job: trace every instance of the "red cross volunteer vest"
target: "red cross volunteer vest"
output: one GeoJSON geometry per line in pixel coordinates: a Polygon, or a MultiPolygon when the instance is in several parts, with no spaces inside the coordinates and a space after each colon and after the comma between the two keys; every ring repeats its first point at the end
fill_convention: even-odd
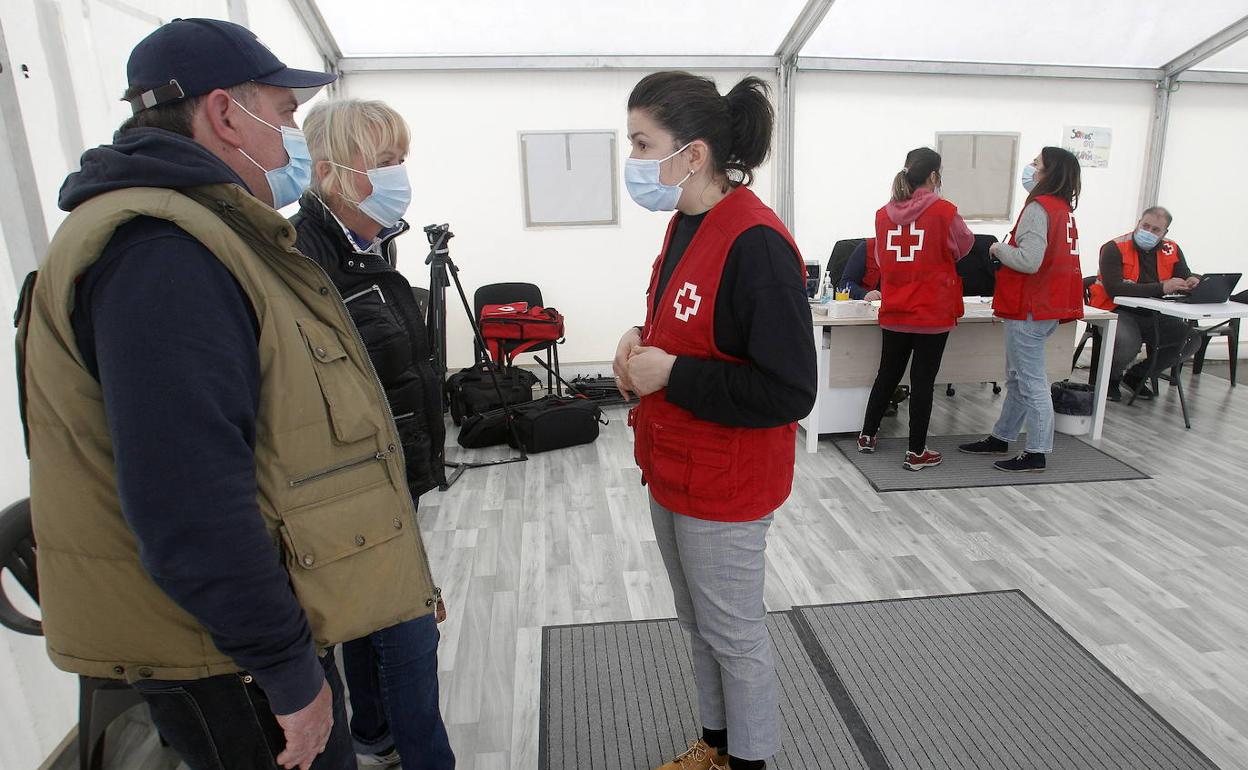
{"type": "MultiPolygon", "coordinates": [[[[1035,320],[1051,320],[1068,321],[1083,318],[1083,294],[1077,228],[1070,205],[1056,196],[1042,195],[1033,199],[1045,209],[1048,219],[1047,245],[1040,268],[1035,274],[1027,274],[1003,266],[998,270],[993,302],[994,316],[1012,320],[1026,320],[1029,315],[1035,320]]],[[[1017,246],[1015,234],[1018,226],[1017,221],[1007,241],[1010,246],[1017,246]]]]}
{"type": "MultiPolygon", "coordinates": [[[[1134,241],[1134,233],[1128,233],[1113,240],[1122,257],[1123,275],[1124,280],[1138,282],[1140,274],[1140,261],[1138,249],[1134,241]]],[[[1157,249],[1156,253],[1158,280],[1164,282],[1174,276],[1174,269],[1179,259],[1179,249],[1177,243],[1167,239],[1163,239],[1157,249]]],[[[1117,307],[1103,285],[1101,274],[1098,269],[1097,282],[1089,288],[1089,305],[1112,311],[1117,307]]]]}
{"type": "MultiPolygon", "coordinates": [[[[772,428],[740,428],[701,420],[683,408],[667,401],[665,389],[644,397],[628,416],[635,433],[635,458],[655,500],[671,511],[697,518],[729,522],[759,519],[776,509],[790,495],[795,461],[795,423],[772,428]]],[[[672,218],[660,253],[654,263],[648,293],[647,320],[642,332],[642,345],[657,347],[673,355],[745,363],[718,350],[714,337],[714,311],[722,273],[732,245],[744,231],[762,224],[782,234],[796,252],[794,285],[805,284],[805,267],[794,240],[780,219],[747,188],[739,186],[707,213],[658,300],[654,301],[663,262],[679,215],[672,218]]]]}
{"type": "Polygon", "coordinates": [[[954,325],[964,312],[961,283],[955,267],[957,256],[948,247],[948,234],[957,209],[951,202],[941,199],[929,206],[914,222],[898,226],[889,217],[885,206],[877,210],[875,226],[876,257],[879,263],[881,300],[879,322],[881,326],[931,327],[935,329],[946,329],[954,325]]]}

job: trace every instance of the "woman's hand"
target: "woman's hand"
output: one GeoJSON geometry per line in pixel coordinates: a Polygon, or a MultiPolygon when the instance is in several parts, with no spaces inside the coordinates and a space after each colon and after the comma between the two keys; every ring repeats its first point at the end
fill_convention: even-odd
{"type": "Polygon", "coordinates": [[[613,361],[613,372],[615,376],[617,389],[625,400],[631,400],[630,392],[637,392],[629,376],[628,361],[633,349],[640,344],[640,330],[636,327],[632,327],[620,338],[613,361]]]}
{"type": "Polygon", "coordinates": [[[872,290],[867,292],[863,299],[866,301],[876,301],[881,299],[881,295],[880,291],[876,290],[872,290]]]}
{"type": "Polygon", "coordinates": [[[676,360],[675,356],[669,354],[659,348],[636,345],[632,350],[627,362],[627,372],[631,390],[641,396],[649,395],[668,386],[671,370],[676,360]]]}

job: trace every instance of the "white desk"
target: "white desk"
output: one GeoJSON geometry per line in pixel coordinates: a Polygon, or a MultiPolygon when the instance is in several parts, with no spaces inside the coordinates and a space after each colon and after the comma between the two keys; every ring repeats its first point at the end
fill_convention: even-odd
{"type": "Polygon", "coordinates": [[[1213,304],[1200,304],[1168,301],[1156,298],[1126,297],[1117,297],[1112,301],[1121,306],[1152,310],[1162,314],[1190,321],[1213,320],[1223,320],[1248,317],[1248,305],[1231,301],[1213,304]]]}
{"type": "MultiPolygon", "coordinates": [[[[1227,322],[1236,319],[1248,317],[1248,304],[1228,301],[1223,303],[1189,303],[1169,301],[1156,298],[1126,297],[1115,297],[1114,302],[1121,306],[1142,309],[1187,321],[1192,328],[1187,339],[1205,332],[1199,328],[1198,323],[1203,320],[1227,322]]],[[[1179,378],[1175,376],[1174,382],[1178,387],[1182,414],[1187,428],[1191,429],[1191,423],[1188,415],[1184,393],[1179,378]]],[[[1155,374],[1151,367],[1145,379],[1155,374]]],[[[1134,390],[1128,404],[1135,402],[1134,390]]]]}
{"type": "MultiPolygon", "coordinates": [[[[810,414],[799,423],[806,432],[806,451],[817,452],[819,433],[857,432],[861,427],[870,390],[878,370],[882,337],[873,311],[868,318],[830,318],[812,311],[812,324],[817,356],[819,386],[815,404],[810,414]]],[[[965,314],[950,334],[936,382],[940,384],[974,383],[1005,380],[1004,324],[993,316],[990,302],[965,298],[965,314]]],[[[1094,396],[1093,422],[1090,435],[1093,440],[1099,439],[1102,432],[1108,380],[1104,373],[1110,372],[1117,317],[1114,313],[1085,306],[1085,322],[1101,327],[1102,338],[1094,396]]],[[[1061,325],[1046,344],[1046,364],[1050,380],[1057,381],[1068,377],[1075,341],[1076,324],[1061,325]]]]}

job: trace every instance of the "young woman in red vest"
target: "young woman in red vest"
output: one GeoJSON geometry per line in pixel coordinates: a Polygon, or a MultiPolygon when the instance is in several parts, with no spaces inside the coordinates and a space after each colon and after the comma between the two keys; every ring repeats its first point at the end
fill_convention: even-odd
{"type": "Polygon", "coordinates": [[[671,581],[678,618],[691,637],[702,733],[666,770],[757,769],[780,748],[778,689],[764,605],[765,539],[775,511],[789,495],[794,471],[796,421],[812,409],[816,391],[816,363],[803,260],[783,223],[749,188],[753,170],[763,162],[770,145],[774,117],[763,81],[748,77],[721,96],[712,80],[681,72],[660,72],[640,80],[628,100],[628,130],[632,148],[624,175],[629,194],[639,205],[654,211],[676,210],[652,270],[644,326],[629,329],[620,340],[613,366],[622,392],[642,397],[628,418],[635,431],[635,457],[648,490],[656,539],[671,581]]]}
{"type": "Polygon", "coordinates": [[[1046,455],[1052,452],[1054,425],[1053,410],[1045,359],[1045,343],[1061,323],[1083,318],[1083,295],[1077,227],[1073,215],[1081,189],[1080,164],[1074,155],[1059,147],[1046,147],[1023,172],[1022,183],[1030,195],[1007,242],[992,245],[991,255],[1001,262],[993,300],[994,315],[1005,320],[1007,367],[1006,395],[999,418],[990,435],[979,441],[959,446],[960,451],[973,454],[1005,455],[1026,424],[1027,438],[1024,451],[1013,458],[993,463],[999,470],[1013,472],[1043,472],[1047,466],[1046,455]]]}
{"type": "Polygon", "coordinates": [[[858,446],[859,452],[875,452],[877,430],[909,363],[911,385],[908,449],[902,466],[914,472],[941,463],[942,455],[925,447],[936,378],[949,332],[963,313],[962,286],[954,264],[969,252],[975,239],[953,204],[940,197],[941,156],[929,148],[918,148],[907,154],[904,168],[894,178],[891,201],[877,211],[875,226],[875,255],[881,278],[879,321],[883,336],[879,368],[868,402],[858,446]]]}

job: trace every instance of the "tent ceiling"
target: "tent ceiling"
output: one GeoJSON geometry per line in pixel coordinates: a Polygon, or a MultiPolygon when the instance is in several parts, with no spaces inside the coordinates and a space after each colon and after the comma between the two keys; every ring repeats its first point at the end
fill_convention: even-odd
{"type": "MultiPolygon", "coordinates": [[[[657,0],[540,0],[298,0],[317,7],[344,57],[497,57],[528,56],[637,57],[773,56],[809,0],[687,0],[678,4],[657,0]]],[[[1003,64],[1141,68],[1156,68],[1242,19],[1248,10],[1244,0],[1205,0],[1180,6],[1172,0],[999,0],[986,4],[979,0],[836,0],[799,54],[804,57],[939,62],[987,62],[1003,64]]],[[[1196,66],[1200,70],[1248,72],[1248,41],[1241,41],[1196,66]]]]}
{"type": "Polygon", "coordinates": [[[318,0],[319,8],[345,56],[423,55],[438,56],[559,55],[611,56],[616,55],[773,55],[803,7],[805,0],[769,0],[765,5],[754,0],[686,0],[678,4],[656,0],[542,0],[538,2],[518,0],[318,0]]]}

